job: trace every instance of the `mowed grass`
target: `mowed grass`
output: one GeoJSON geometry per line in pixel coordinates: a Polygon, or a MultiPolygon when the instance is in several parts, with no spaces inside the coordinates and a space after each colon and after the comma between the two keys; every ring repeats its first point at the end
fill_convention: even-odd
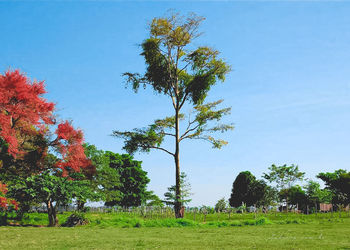
{"type": "Polygon", "coordinates": [[[106,228],[92,227],[58,228],[36,227],[0,227],[0,249],[146,249],[156,248],[161,249],[270,249],[350,249],[350,225],[348,221],[344,220],[339,222],[319,224],[293,224],[275,225],[211,228],[195,228],[191,227],[177,228],[116,228],[110,227],[106,228]]]}
{"type": "MultiPolygon", "coordinates": [[[[19,223],[23,225],[0,227],[0,249],[144,249],[255,249],[350,249],[350,218],[349,213],[320,214],[308,215],[288,213],[250,214],[231,214],[229,218],[227,214],[210,214],[205,217],[188,213],[185,219],[179,220],[172,218],[164,218],[160,215],[154,215],[146,217],[135,214],[121,213],[88,213],[84,215],[89,219],[90,224],[73,228],[59,227],[55,228],[27,226],[31,225],[47,225],[47,214],[32,213],[19,223]]],[[[59,214],[60,223],[64,222],[70,213],[59,214]]]]}
{"type": "MultiPolygon", "coordinates": [[[[236,226],[255,225],[278,224],[313,224],[332,223],[345,220],[350,222],[350,215],[348,212],[336,213],[324,213],[305,215],[306,214],[284,213],[280,213],[256,214],[252,213],[236,214],[236,213],[228,215],[223,213],[211,214],[206,215],[189,213],[185,214],[185,218],[181,220],[176,220],[173,216],[165,217],[159,214],[155,214],[144,216],[138,214],[118,212],[119,213],[87,213],[83,215],[91,222],[85,227],[172,227],[204,227],[209,226],[213,227],[236,226]]],[[[22,225],[42,225],[44,226],[48,224],[48,218],[46,213],[29,213],[20,222],[14,221],[12,223],[19,223],[22,225]]],[[[58,214],[59,223],[61,224],[65,222],[71,213],[72,212],[67,212],[58,214]]]]}

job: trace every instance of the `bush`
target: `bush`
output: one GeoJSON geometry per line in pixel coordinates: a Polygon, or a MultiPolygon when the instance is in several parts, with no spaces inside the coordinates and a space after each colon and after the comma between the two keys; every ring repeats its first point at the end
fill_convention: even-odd
{"type": "Polygon", "coordinates": [[[67,227],[72,227],[81,225],[85,225],[89,223],[89,220],[86,218],[84,213],[78,212],[74,212],[67,218],[66,222],[62,224],[62,226],[67,227]]]}

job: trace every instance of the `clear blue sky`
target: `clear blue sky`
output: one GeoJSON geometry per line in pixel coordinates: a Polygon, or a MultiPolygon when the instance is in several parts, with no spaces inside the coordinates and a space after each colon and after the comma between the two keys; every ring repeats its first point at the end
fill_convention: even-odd
{"type": "MultiPolygon", "coordinates": [[[[182,148],[181,162],[182,170],[188,174],[194,193],[191,205],[214,205],[219,198],[229,198],[233,180],[239,172],[248,170],[258,177],[272,164],[296,164],[314,180],[317,173],[341,168],[350,170],[350,154],[350,2],[296,1],[246,2],[242,1],[206,2],[166,2],[78,1],[44,1],[36,2],[0,1],[0,72],[18,68],[32,78],[45,81],[49,92],[46,97],[57,103],[60,117],[74,120],[73,124],[84,131],[87,142],[94,144],[100,149],[121,152],[123,142],[109,136],[114,129],[123,130],[146,126],[155,119],[171,114],[170,102],[166,97],[154,95],[151,90],[141,91],[137,94],[126,88],[121,75],[124,71],[144,72],[144,63],[138,46],[147,36],[147,25],[153,17],[163,16],[170,7],[183,13],[194,12],[207,18],[200,29],[205,33],[194,44],[212,46],[222,52],[222,56],[234,69],[225,82],[214,87],[207,100],[225,99],[224,105],[232,106],[232,113],[227,120],[235,123],[236,129],[224,136],[230,144],[221,150],[214,150],[204,142],[185,143],[182,148]]],[[[174,181],[174,161],[166,154],[154,151],[149,154],[136,154],[135,158],[141,161],[151,180],[149,187],[161,196],[174,181]]]]}

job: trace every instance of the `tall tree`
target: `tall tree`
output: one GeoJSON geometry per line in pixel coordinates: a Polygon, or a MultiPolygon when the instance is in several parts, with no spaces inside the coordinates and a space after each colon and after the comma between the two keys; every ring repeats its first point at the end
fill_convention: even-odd
{"type": "Polygon", "coordinates": [[[265,173],[263,174],[263,178],[264,178],[271,183],[275,182],[280,191],[285,190],[283,192],[285,199],[287,207],[287,212],[288,210],[288,192],[292,186],[296,181],[300,181],[304,179],[304,177],[305,173],[299,171],[299,167],[298,166],[293,164],[289,166],[285,165],[287,164],[281,166],[277,166],[273,164],[270,168],[269,166],[270,173],[265,173]]]}
{"type": "Polygon", "coordinates": [[[114,135],[125,140],[124,149],[131,154],[137,151],[148,152],[152,149],[162,150],[172,156],[175,162],[176,192],[175,217],[179,218],[183,215],[179,212],[181,208],[180,171],[180,142],[186,139],[202,139],[211,143],[214,148],[219,148],[228,142],[212,137],[211,132],[223,132],[233,129],[233,125],[217,124],[208,128],[208,122],[218,122],[222,117],[230,112],[230,108],[216,109],[222,100],[206,104],[203,103],[211,87],[219,81],[224,81],[226,75],[231,70],[224,60],[218,58],[219,51],[205,46],[194,48],[192,43],[200,34],[198,30],[200,23],[205,19],[194,14],[183,17],[175,13],[167,17],[153,18],[149,28],[150,32],[149,37],[141,44],[143,57],[147,66],[146,73],[142,75],[137,73],[124,73],[127,82],[131,84],[135,92],[141,87],[150,86],[157,93],[167,95],[170,99],[174,112],[172,116],[157,120],[146,128],[126,132],[114,131],[114,135]],[[166,136],[174,139],[174,150],[170,150],[161,146],[166,136]],[[194,106],[194,112],[186,117],[181,111],[185,104],[194,106]],[[180,121],[188,117],[188,122],[184,129],[180,129],[180,121]]]}

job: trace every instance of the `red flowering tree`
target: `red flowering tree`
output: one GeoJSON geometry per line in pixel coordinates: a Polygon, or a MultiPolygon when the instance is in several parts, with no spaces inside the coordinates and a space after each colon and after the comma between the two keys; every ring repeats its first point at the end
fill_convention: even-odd
{"type": "MultiPolygon", "coordinates": [[[[92,165],[85,155],[83,145],[83,134],[81,130],[75,130],[68,121],[58,124],[55,134],[55,139],[50,139],[50,127],[57,124],[53,112],[55,107],[54,103],[48,101],[42,96],[46,93],[43,81],[31,81],[28,77],[16,70],[6,72],[2,76],[0,73],[0,145],[1,149],[0,160],[0,169],[3,172],[10,168],[13,171],[20,171],[21,166],[26,165],[25,174],[40,173],[44,168],[44,159],[48,152],[53,148],[59,157],[54,167],[62,170],[62,175],[67,176],[68,171],[80,171],[81,168],[86,168],[92,165]],[[15,162],[20,162],[20,164],[12,164],[15,162]]],[[[5,207],[5,203],[4,192],[0,192],[1,202],[1,206],[5,207]]],[[[0,186],[3,190],[7,190],[5,185],[0,182],[0,186]]]]}

